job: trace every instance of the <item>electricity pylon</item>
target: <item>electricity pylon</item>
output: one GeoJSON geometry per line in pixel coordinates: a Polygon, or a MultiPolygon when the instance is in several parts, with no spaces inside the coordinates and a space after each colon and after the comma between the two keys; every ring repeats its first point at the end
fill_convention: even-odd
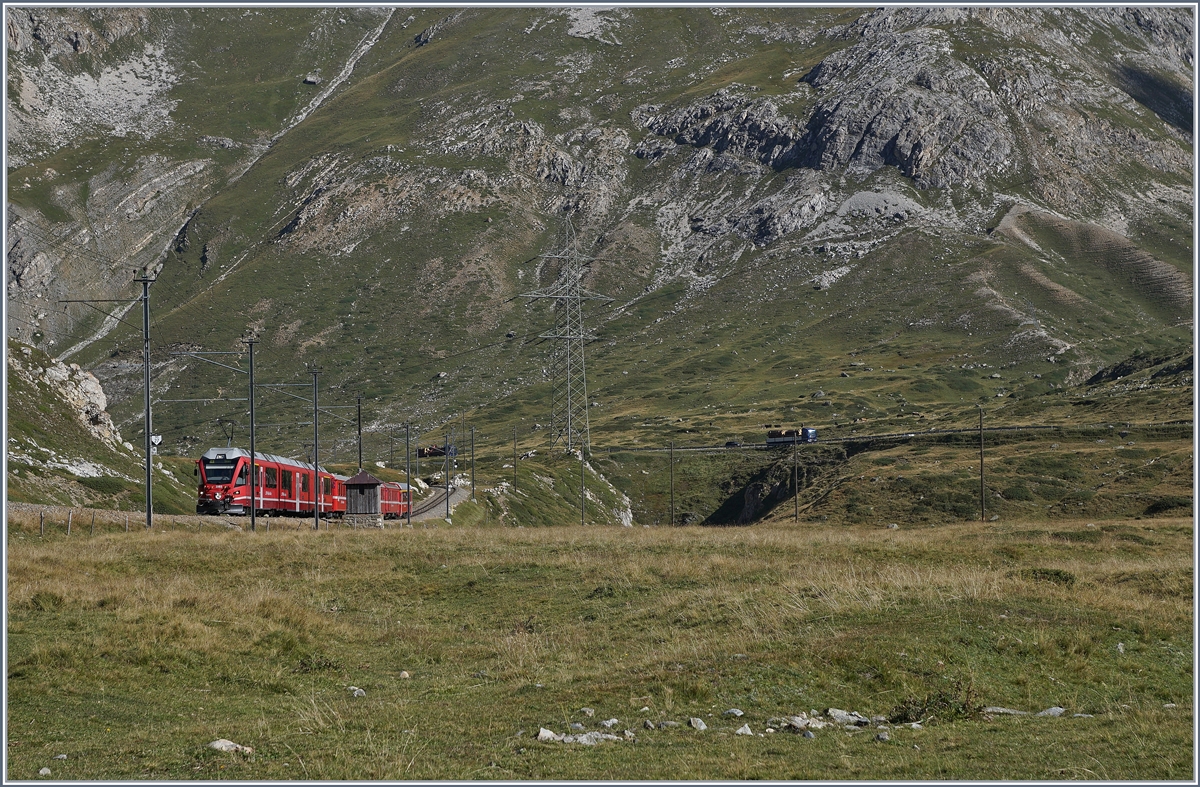
{"type": "Polygon", "coordinates": [[[565,243],[560,251],[541,255],[542,259],[562,260],[562,265],[558,279],[554,285],[519,296],[532,300],[549,299],[554,301],[555,327],[539,336],[552,341],[548,373],[553,385],[550,425],[550,449],[560,444],[568,451],[590,452],[590,433],[584,345],[596,338],[584,325],[582,307],[583,300],[613,301],[612,299],[584,288],[581,283],[588,263],[595,259],[581,254],[569,215],[565,223],[565,243]]]}

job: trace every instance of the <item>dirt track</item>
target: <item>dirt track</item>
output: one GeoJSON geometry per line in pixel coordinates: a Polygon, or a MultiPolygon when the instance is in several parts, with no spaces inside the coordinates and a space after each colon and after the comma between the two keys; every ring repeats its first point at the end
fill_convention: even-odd
{"type": "MultiPolygon", "coordinates": [[[[92,533],[93,525],[96,533],[145,529],[145,512],[11,502],[5,503],[8,534],[39,533],[43,525],[47,533],[65,534],[70,520],[71,535],[92,533]]],[[[154,514],[152,521],[154,529],[175,530],[202,530],[206,528],[237,530],[249,530],[250,524],[249,516],[206,516],[191,514],[154,514]]],[[[412,521],[439,520],[445,519],[444,496],[442,489],[434,489],[426,499],[417,501],[412,521]]],[[[286,517],[258,515],[256,525],[259,530],[311,530],[312,516],[286,517]]],[[[451,509],[470,497],[470,490],[456,487],[452,490],[451,509]]],[[[321,519],[322,529],[344,527],[340,519],[321,519]]]]}

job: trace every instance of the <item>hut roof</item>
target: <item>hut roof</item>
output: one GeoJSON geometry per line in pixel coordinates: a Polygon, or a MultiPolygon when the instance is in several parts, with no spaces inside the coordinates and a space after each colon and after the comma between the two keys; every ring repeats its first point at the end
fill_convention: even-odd
{"type": "Polygon", "coordinates": [[[352,477],[344,483],[348,486],[378,486],[384,483],[364,470],[360,470],[357,474],[352,477]]]}

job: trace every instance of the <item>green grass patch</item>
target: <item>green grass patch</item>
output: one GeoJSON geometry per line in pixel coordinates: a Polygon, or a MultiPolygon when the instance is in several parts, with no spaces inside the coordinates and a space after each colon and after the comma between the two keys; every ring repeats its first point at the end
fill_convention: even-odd
{"type": "MultiPolygon", "coordinates": [[[[69,758],[49,765],[61,779],[349,779],[582,778],[811,779],[837,772],[848,777],[1050,779],[1076,767],[1117,780],[1184,778],[1190,771],[1191,690],[1190,529],[1156,529],[1163,545],[1100,540],[1103,561],[1080,560],[1051,535],[1069,526],[948,524],[935,530],[769,525],[752,528],[488,527],[292,530],[279,520],[269,533],[182,529],[165,516],[158,531],[68,539],[60,532],[38,540],[35,522],[9,523],[9,773],[34,775],[53,751],[69,758]],[[890,718],[890,742],[826,727],[812,739],[780,733],[748,738],[732,734],[743,722],[762,733],[772,718],[831,706],[890,718]],[[614,717],[638,739],[586,747],[534,741],[541,726],[560,732],[614,717]],[[986,717],[979,710],[988,704],[1036,712],[1056,704],[1094,719],[986,717]],[[255,748],[253,755],[221,754],[204,747],[218,736],[255,748]],[[645,730],[643,721],[681,721],[679,728],[645,730]],[[693,715],[709,724],[702,734],[685,726],[693,715]],[[731,706],[746,711],[736,722],[720,715],[731,706]],[[995,565],[998,548],[1010,550],[1005,565],[995,565]],[[1130,605],[1130,591],[1152,603],[1130,605]]],[[[1100,527],[1133,526],[1101,519],[1100,527]]]]}

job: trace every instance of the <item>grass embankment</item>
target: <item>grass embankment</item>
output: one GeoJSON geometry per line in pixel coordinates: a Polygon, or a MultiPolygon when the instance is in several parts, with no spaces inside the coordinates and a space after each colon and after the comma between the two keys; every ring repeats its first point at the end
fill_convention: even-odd
{"type": "Polygon", "coordinates": [[[467,528],[246,532],[205,530],[37,536],[36,521],[9,522],[9,778],[31,778],[46,765],[56,778],[427,779],[524,778],[1187,779],[1192,775],[1192,521],[1188,520],[1013,522],[897,528],[766,524],[750,528],[467,528]],[[894,725],[888,741],[825,727],[812,739],[784,733],[747,737],[732,734],[744,722],[760,734],[770,717],[829,707],[924,720],[924,730],[894,725]],[[594,729],[613,716],[638,738],[591,747],[534,741],[541,725],[563,733],[574,720],[594,729]],[[978,708],[991,704],[1035,712],[1057,704],[1068,710],[1063,718],[983,716],[978,708]],[[710,729],[643,729],[643,719],[686,721],[702,717],[710,729]],[[204,745],[221,736],[255,748],[253,755],[217,753],[204,745]],[[747,713],[735,722],[720,715],[733,706],[747,713]]]}

